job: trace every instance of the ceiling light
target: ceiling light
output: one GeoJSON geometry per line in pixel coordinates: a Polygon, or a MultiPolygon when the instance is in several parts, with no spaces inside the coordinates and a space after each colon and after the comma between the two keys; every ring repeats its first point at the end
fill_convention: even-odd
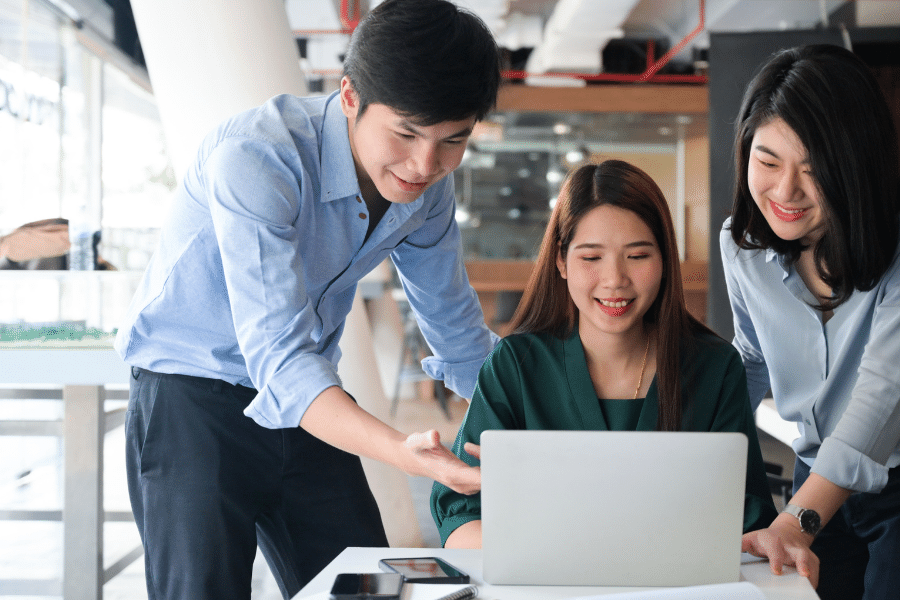
{"type": "Polygon", "coordinates": [[[566,123],[562,122],[558,122],[553,125],[553,132],[557,135],[561,136],[571,134],[571,126],[566,123]]]}
{"type": "Polygon", "coordinates": [[[556,185],[560,183],[564,179],[565,175],[563,171],[555,167],[548,170],[546,177],[547,181],[552,185],[556,185]]]}

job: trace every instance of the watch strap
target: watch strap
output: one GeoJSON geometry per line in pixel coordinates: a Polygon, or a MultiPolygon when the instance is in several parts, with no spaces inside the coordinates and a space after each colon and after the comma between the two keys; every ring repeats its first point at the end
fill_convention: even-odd
{"type": "Polygon", "coordinates": [[[783,512],[796,517],[800,524],[802,532],[815,536],[821,531],[821,519],[817,512],[811,509],[808,509],[789,503],[784,508],[783,512]]]}

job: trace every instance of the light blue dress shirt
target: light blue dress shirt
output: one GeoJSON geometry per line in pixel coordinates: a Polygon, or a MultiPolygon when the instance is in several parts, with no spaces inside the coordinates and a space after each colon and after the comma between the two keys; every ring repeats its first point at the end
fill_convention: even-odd
{"type": "Polygon", "coordinates": [[[856,291],[823,326],[821,313],[810,306],[816,301],[796,270],[774,251],[739,250],[728,231],[729,218],[720,233],[722,257],[735,326],[734,346],[739,350],[746,368],[751,402],[755,410],[770,387],[781,418],[798,423],[801,435],[792,445],[797,454],[816,473],[842,487],[857,491],[878,492],[887,484],[888,469],[900,464],[900,257],[896,253],[893,264],[875,288],[866,292],[856,291]]]}
{"type": "Polygon", "coordinates": [[[307,99],[284,94],[224,122],[206,138],[177,192],[156,250],[117,336],[115,347],[126,363],[153,371],[214,378],[258,389],[258,394],[244,413],[266,428],[297,427],[307,407],[326,388],[341,384],[336,370],[341,354],[338,344],[360,279],[390,256],[397,268],[411,306],[435,355],[422,361],[426,372],[466,398],[472,395],[480,366],[499,339],[486,328],[478,298],[469,284],[462,258],[460,233],[454,218],[455,204],[452,175],[442,179],[409,205],[393,203],[364,244],[370,217],[360,191],[349,142],[347,121],[336,95],[307,99]]]}

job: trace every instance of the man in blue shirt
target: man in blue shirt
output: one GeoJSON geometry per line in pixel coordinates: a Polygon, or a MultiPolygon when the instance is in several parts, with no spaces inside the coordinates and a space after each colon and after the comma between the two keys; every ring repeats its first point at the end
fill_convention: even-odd
{"type": "Polygon", "coordinates": [[[480,365],[498,340],[484,325],[482,310],[466,276],[454,211],[453,170],[460,164],[468,136],[494,104],[499,83],[499,54],[490,32],[478,18],[445,0],[387,0],[374,9],[354,32],[346,56],[340,91],[329,97],[278,96],[223,123],[205,139],[179,190],[159,245],[118,336],[115,348],[132,368],[133,380],[127,423],[127,463],[132,506],[145,549],[148,598],[249,598],[252,564],[258,543],[287,599],[346,547],[388,545],[378,511],[356,455],[366,455],[469,494],[479,490],[480,476],[442,446],[435,431],[405,436],[364,411],[342,389],[337,373],[339,342],[359,279],[390,255],[434,356],[423,362],[428,373],[464,397],[471,397],[480,365]]]}

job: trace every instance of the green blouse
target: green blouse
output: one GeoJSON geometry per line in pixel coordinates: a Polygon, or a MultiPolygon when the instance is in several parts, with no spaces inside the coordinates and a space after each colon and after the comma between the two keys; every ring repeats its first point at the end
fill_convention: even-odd
{"type": "MultiPolygon", "coordinates": [[[[472,400],[452,450],[469,465],[479,465],[478,461],[462,450],[465,442],[479,443],[481,431],[503,429],[567,430],[612,430],[594,390],[580,338],[576,331],[567,340],[544,334],[516,334],[503,339],[483,365],[472,400]]],[[[739,432],[746,434],[749,440],[744,518],[744,532],[767,527],[777,514],[768,486],[754,420],[748,396],[745,372],[739,355],[731,345],[717,337],[704,334],[695,336],[691,357],[686,361],[683,354],[681,375],[684,404],[682,429],[686,431],[739,432]]],[[[435,482],[431,497],[431,507],[443,544],[451,532],[466,522],[480,519],[480,494],[465,496],[435,482]]],[[[655,430],[657,422],[657,382],[655,376],[637,416],[635,430],[655,430]]],[[[617,415],[609,414],[612,421],[636,422],[614,409],[617,415]]]]}

